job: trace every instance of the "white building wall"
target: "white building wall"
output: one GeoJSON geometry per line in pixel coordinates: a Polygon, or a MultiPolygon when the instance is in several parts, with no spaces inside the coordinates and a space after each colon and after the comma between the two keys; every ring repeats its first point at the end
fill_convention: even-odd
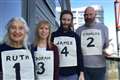
{"type": "MultiPolygon", "coordinates": [[[[85,7],[76,8],[72,8],[71,10],[73,14],[74,18],[73,20],[74,26],[75,31],[77,28],[85,23],[84,20],[84,10],[87,9],[85,8],[89,6],[83,6],[85,7]]],[[[104,12],[102,6],[98,5],[92,5],[91,6],[95,8],[93,9],[95,9],[97,14],[96,17],[96,21],[102,23],[104,23],[104,19],[103,15],[104,17],[104,12]]],[[[59,7],[56,7],[56,11],[57,15],[56,13],[57,17],[56,18],[58,19],[56,19],[59,23],[59,17],[61,10],[59,7]]]]}
{"type": "MultiPolygon", "coordinates": [[[[85,7],[76,8],[72,8],[72,12],[77,12],[73,14],[77,14],[73,16],[77,18],[74,18],[77,20],[74,20],[74,29],[78,29],[77,28],[85,23],[84,20],[84,10],[87,9],[85,8],[89,6],[83,6],[85,7]]],[[[91,5],[92,8],[93,6],[96,11],[96,22],[104,23],[104,16],[103,18],[104,14],[103,16],[104,12],[102,6],[98,5],[91,5]]]]}

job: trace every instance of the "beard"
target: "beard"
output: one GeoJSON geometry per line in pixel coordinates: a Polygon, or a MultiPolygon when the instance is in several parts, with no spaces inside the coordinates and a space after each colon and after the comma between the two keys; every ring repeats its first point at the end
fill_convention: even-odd
{"type": "Polygon", "coordinates": [[[70,29],[70,24],[62,24],[63,30],[65,31],[69,31],[70,29]]]}
{"type": "Polygon", "coordinates": [[[85,23],[88,27],[89,26],[96,20],[94,18],[90,19],[92,18],[87,19],[89,18],[85,19],[85,23]]]}

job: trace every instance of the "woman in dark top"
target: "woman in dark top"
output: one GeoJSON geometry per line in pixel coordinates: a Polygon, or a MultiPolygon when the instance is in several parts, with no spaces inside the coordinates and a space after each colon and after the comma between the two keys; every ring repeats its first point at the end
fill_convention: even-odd
{"type": "Polygon", "coordinates": [[[2,44],[0,44],[0,80],[24,80],[22,79],[30,80],[34,80],[34,66],[32,57],[30,51],[28,50],[27,43],[27,34],[29,30],[29,29],[24,19],[20,17],[15,17],[11,19],[8,23],[6,27],[7,31],[7,32],[5,36],[2,44]]]}
{"type": "Polygon", "coordinates": [[[33,44],[31,48],[31,50],[35,58],[34,57],[35,63],[35,70],[36,80],[60,80],[58,79],[59,67],[58,69],[59,64],[58,49],[55,45],[50,42],[51,30],[51,29],[50,25],[48,21],[42,21],[38,23],[35,34],[35,38],[33,44]]]}

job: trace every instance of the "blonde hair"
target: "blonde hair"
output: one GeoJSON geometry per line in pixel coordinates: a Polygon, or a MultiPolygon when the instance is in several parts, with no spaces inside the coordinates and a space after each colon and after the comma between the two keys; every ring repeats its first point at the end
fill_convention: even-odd
{"type": "Polygon", "coordinates": [[[9,20],[6,26],[5,26],[7,30],[6,34],[3,40],[3,42],[7,43],[5,44],[10,44],[9,34],[9,30],[11,25],[14,21],[21,21],[19,22],[23,23],[23,27],[24,27],[27,34],[26,33],[25,37],[23,41],[23,44],[22,45],[26,48],[28,48],[28,43],[27,45],[28,41],[28,35],[29,29],[27,24],[25,20],[21,17],[13,17],[13,18],[9,20]]]}
{"type": "Polygon", "coordinates": [[[41,21],[37,24],[37,26],[35,30],[35,35],[34,44],[33,42],[34,46],[38,46],[37,45],[40,40],[40,38],[38,32],[38,31],[41,26],[46,25],[49,27],[49,34],[47,39],[47,43],[48,47],[51,47],[51,39],[50,41],[51,37],[51,26],[49,22],[45,20],[41,21]]]}

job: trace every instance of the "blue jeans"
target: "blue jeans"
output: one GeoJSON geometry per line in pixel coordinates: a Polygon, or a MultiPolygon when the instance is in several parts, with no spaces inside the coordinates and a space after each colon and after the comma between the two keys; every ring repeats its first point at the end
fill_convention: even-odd
{"type": "Polygon", "coordinates": [[[60,80],[79,80],[79,78],[77,74],[73,75],[67,76],[61,76],[60,74],[59,79],[60,80]]]}
{"type": "Polygon", "coordinates": [[[102,68],[85,68],[84,74],[85,76],[85,80],[105,80],[105,77],[106,67],[102,68]]]}

